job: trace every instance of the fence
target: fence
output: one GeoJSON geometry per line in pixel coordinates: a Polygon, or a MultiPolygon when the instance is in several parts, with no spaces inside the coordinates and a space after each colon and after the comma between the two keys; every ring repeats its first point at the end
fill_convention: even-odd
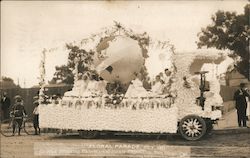
{"type": "MultiPolygon", "coordinates": [[[[36,88],[17,88],[5,89],[1,89],[1,95],[3,91],[4,92],[7,92],[8,95],[6,95],[10,98],[11,102],[11,107],[14,103],[14,98],[16,95],[20,95],[23,98],[24,102],[25,109],[28,115],[30,116],[32,113],[34,108],[33,103],[33,97],[38,95],[39,87],[34,87],[36,88]]],[[[63,96],[63,94],[67,91],[68,91],[72,89],[72,85],[63,85],[65,86],[46,87],[46,95],[50,96],[54,95],[54,94],[63,96]]]]}

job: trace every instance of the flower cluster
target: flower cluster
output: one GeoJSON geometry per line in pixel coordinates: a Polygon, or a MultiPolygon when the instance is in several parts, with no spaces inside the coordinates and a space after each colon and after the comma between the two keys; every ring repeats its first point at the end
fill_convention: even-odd
{"type": "Polygon", "coordinates": [[[173,101],[171,97],[150,97],[130,98],[125,98],[119,103],[115,102],[118,100],[113,100],[113,102],[110,101],[111,97],[101,97],[97,96],[95,97],[91,96],[93,97],[76,98],[68,100],[62,100],[59,104],[60,106],[73,107],[78,109],[85,108],[89,109],[90,108],[96,108],[121,109],[123,108],[135,110],[139,110],[144,109],[144,110],[149,109],[170,108],[173,101]]]}
{"type": "Polygon", "coordinates": [[[46,74],[45,67],[46,53],[46,49],[45,48],[42,52],[42,58],[40,64],[40,75],[39,80],[40,78],[39,86],[40,84],[39,99],[39,103],[43,103],[45,100],[45,92],[44,94],[45,90],[45,72],[46,74]]]}

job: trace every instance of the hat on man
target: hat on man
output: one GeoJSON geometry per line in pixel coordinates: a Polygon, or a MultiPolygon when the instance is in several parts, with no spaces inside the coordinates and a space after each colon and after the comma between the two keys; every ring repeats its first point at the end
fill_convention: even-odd
{"type": "Polygon", "coordinates": [[[22,101],[22,97],[20,95],[16,95],[14,98],[16,102],[21,102],[22,101]]]}
{"type": "Polygon", "coordinates": [[[35,106],[39,105],[38,99],[37,101],[36,99],[33,103],[35,106]]]}
{"type": "Polygon", "coordinates": [[[34,96],[33,99],[34,100],[36,100],[40,98],[38,96],[34,96]]]}

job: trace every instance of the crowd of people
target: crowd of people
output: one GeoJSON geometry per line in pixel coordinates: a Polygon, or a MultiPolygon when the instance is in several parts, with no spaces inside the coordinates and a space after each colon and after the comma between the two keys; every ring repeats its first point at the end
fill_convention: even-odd
{"type": "Polygon", "coordinates": [[[168,69],[165,69],[164,72],[159,73],[152,81],[149,77],[143,78],[140,73],[135,73],[135,79],[128,83],[122,83],[118,81],[110,82],[105,81],[102,77],[95,74],[91,74],[87,72],[83,74],[79,73],[75,82],[72,90],[65,93],[63,99],[63,100],[67,100],[71,98],[77,98],[75,97],[84,98],[88,98],[104,96],[113,96],[113,99],[108,99],[108,103],[112,103],[119,104],[122,100],[120,96],[121,95],[125,97],[121,97],[123,98],[150,97],[161,95],[174,98],[177,96],[176,91],[170,86],[174,81],[173,72],[168,69]],[[132,96],[128,94],[132,91],[132,96]],[[118,95],[120,97],[115,97],[118,95]]]}
{"type": "MultiPolygon", "coordinates": [[[[17,127],[15,126],[13,122],[12,131],[12,135],[14,135],[16,129],[16,127],[18,131],[18,135],[20,135],[21,130],[24,119],[28,117],[25,109],[24,102],[21,96],[20,95],[16,95],[14,98],[14,103],[11,103],[11,99],[8,96],[6,92],[3,92],[3,96],[1,98],[1,102],[0,100],[1,106],[1,120],[3,120],[12,119],[10,120],[17,123],[17,127]]],[[[38,98],[37,96],[33,98],[34,102],[33,103],[34,107],[33,112],[33,124],[35,131],[34,135],[35,134],[36,135],[40,134],[39,121],[39,114],[38,107],[39,105],[38,98]]]]}
{"type": "MultiPolygon", "coordinates": [[[[172,88],[171,90],[171,85],[173,82],[173,78],[172,71],[168,70],[170,69],[165,69],[163,74],[162,72],[160,73],[156,76],[154,81],[152,82],[151,91],[158,94],[163,94],[176,95],[173,92],[172,88]]],[[[173,97],[175,97],[174,95],[173,97]]]]}

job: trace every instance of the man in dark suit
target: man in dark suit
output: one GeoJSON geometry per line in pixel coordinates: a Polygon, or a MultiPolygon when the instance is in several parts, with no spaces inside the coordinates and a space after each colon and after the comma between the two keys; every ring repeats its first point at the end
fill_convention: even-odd
{"type": "Polygon", "coordinates": [[[238,126],[241,127],[243,123],[243,127],[247,127],[246,122],[246,114],[247,104],[246,97],[250,97],[249,93],[246,91],[245,84],[243,83],[240,84],[240,89],[237,90],[234,94],[234,99],[236,102],[236,106],[238,118],[238,126]]]}
{"type": "Polygon", "coordinates": [[[1,99],[1,108],[3,112],[3,119],[5,119],[9,118],[9,112],[10,104],[11,104],[10,100],[7,96],[7,93],[5,92],[4,91],[3,96],[1,99]]]}

